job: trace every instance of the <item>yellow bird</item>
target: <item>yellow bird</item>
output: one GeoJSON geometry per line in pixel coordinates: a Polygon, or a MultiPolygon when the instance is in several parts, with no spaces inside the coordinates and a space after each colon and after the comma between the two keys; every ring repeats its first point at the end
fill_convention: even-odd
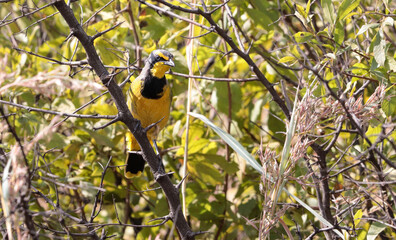
{"type": "MultiPolygon", "coordinates": [[[[150,141],[153,142],[156,148],[155,141],[160,130],[164,128],[169,118],[171,99],[171,91],[168,83],[165,74],[170,68],[175,66],[173,60],[173,55],[169,52],[165,50],[154,50],[145,61],[145,65],[139,76],[133,80],[127,94],[128,105],[134,118],[139,119],[143,128],[147,127],[154,123],[158,123],[148,131],[147,135],[150,141]]],[[[141,150],[139,145],[131,132],[128,132],[126,136],[127,148],[128,151],[126,160],[125,177],[130,178],[140,176],[144,169],[145,161],[141,155],[135,152],[141,150]]]]}

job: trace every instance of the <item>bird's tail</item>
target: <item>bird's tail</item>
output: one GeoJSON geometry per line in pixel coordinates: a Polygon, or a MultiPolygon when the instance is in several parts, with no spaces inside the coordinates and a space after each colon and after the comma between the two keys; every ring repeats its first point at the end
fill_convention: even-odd
{"type": "Polygon", "coordinates": [[[144,169],[146,163],[141,154],[128,152],[126,162],[125,174],[126,178],[128,178],[139,177],[142,173],[144,169]]]}
{"type": "Polygon", "coordinates": [[[126,136],[127,147],[128,153],[127,151],[126,165],[124,173],[127,179],[128,178],[139,177],[142,173],[144,169],[146,163],[141,154],[137,153],[136,152],[136,151],[140,151],[140,148],[136,140],[130,132],[128,132],[126,136]]]}

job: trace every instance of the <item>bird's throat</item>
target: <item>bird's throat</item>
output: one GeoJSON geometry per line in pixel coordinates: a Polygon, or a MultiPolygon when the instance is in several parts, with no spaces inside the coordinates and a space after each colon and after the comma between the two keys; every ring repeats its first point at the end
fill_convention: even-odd
{"type": "Polygon", "coordinates": [[[150,71],[151,71],[152,76],[153,76],[157,78],[162,79],[165,75],[165,74],[170,68],[170,66],[166,65],[161,62],[157,62],[152,68],[150,71]]]}

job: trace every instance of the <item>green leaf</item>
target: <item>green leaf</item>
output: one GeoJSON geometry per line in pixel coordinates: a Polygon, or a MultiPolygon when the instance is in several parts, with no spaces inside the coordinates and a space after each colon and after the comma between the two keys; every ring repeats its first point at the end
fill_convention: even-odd
{"type": "Polygon", "coordinates": [[[334,25],[335,19],[335,12],[334,7],[332,3],[332,0],[322,0],[321,3],[323,10],[323,15],[324,19],[332,25],[334,25]]]}
{"type": "MultiPolygon", "coordinates": [[[[217,100],[216,105],[216,109],[228,115],[229,107],[229,97],[229,93],[227,85],[227,83],[223,82],[215,82],[217,100]]],[[[235,114],[240,110],[241,106],[241,101],[242,97],[241,88],[239,84],[235,83],[230,83],[231,104],[231,108],[234,119],[235,114]]]]}
{"type": "Polygon", "coordinates": [[[356,35],[356,37],[366,32],[367,30],[371,28],[375,28],[379,26],[379,24],[377,23],[373,23],[369,24],[366,24],[361,27],[356,35]]]}
{"type": "Polygon", "coordinates": [[[386,40],[384,39],[384,35],[382,29],[380,29],[376,35],[375,39],[370,47],[370,49],[372,45],[373,55],[374,53],[374,58],[378,64],[380,66],[384,66],[385,61],[386,57],[386,40]]]}
{"type": "Polygon", "coordinates": [[[294,33],[294,37],[297,43],[302,43],[310,41],[312,38],[313,40],[313,35],[311,33],[307,32],[299,32],[295,34],[294,33]]]}
{"type": "Polygon", "coordinates": [[[240,204],[238,207],[238,213],[245,217],[249,218],[249,216],[258,204],[257,200],[253,199],[255,198],[250,198],[249,200],[244,203],[240,204]]]}
{"type": "Polygon", "coordinates": [[[261,174],[263,174],[263,171],[261,166],[246,150],[236,139],[222,129],[215,125],[208,119],[204,116],[200,114],[191,112],[187,113],[194,117],[199,119],[209,126],[236,152],[243,158],[254,168],[261,174]]]}
{"type": "Polygon", "coordinates": [[[304,7],[298,4],[295,5],[295,6],[297,10],[295,13],[295,15],[306,27],[309,19],[308,16],[308,13],[306,12],[304,7]]]}
{"type": "Polygon", "coordinates": [[[385,66],[386,70],[390,70],[394,72],[396,72],[396,60],[391,56],[386,56],[387,61],[385,62],[385,66]]]}
{"type": "Polygon", "coordinates": [[[378,222],[373,222],[370,227],[367,234],[367,240],[375,240],[378,235],[386,228],[386,225],[383,224],[378,222]]]}
{"type": "Polygon", "coordinates": [[[369,139],[373,144],[375,141],[381,133],[382,129],[380,125],[375,127],[369,126],[367,131],[366,134],[369,139]]]}
{"type": "MultiPolygon", "coordinates": [[[[321,221],[321,222],[329,227],[333,227],[334,226],[323,217],[318,213],[310,207],[303,201],[296,196],[291,193],[285,188],[282,189],[290,196],[294,199],[306,209],[321,221]]],[[[337,235],[343,239],[345,239],[341,232],[338,230],[333,230],[337,235]]]]}
{"type": "Polygon", "coordinates": [[[114,144],[111,140],[110,137],[105,134],[100,134],[97,132],[96,132],[86,129],[86,130],[94,140],[95,140],[96,144],[103,146],[107,146],[111,148],[111,149],[115,149],[116,148],[114,144]]]}
{"type": "Polygon", "coordinates": [[[261,98],[254,103],[254,106],[252,110],[251,109],[250,117],[250,121],[252,122],[256,122],[259,117],[261,113],[262,108],[266,101],[266,99],[261,98]]]}
{"type": "Polygon", "coordinates": [[[306,9],[305,10],[306,14],[309,14],[311,6],[311,0],[310,0],[307,2],[306,9]]]}
{"type": "Polygon", "coordinates": [[[336,23],[336,27],[334,31],[334,39],[338,46],[342,44],[344,40],[345,36],[344,28],[344,24],[343,21],[337,21],[336,23]]]}
{"type": "Polygon", "coordinates": [[[389,100],[388,99],[384,99],[382,103],[381,108],[388,117],[391,116],[395,116],[396,114],[396,96],[391,96],[389,100]]]}
{"type": "Polygon", "coordinates": [[[283,58],[279,59],[278,63],[283,63],[296,61],[297,59],[293,56],[287,56],[285,57],[281,57],[283,58]]]}
{"type": "MultiPolygon", "coordinates": [[[[286,166],[290,164],[289,159],[291,144],[292,139],[294,135],[297,122],[296,116],[297,114],[298,96],[298,92],[297,90],[295,98],[294,105],[290,121],[287,128],[285,142],[282,150],[280,166],[280,173],[282,176],[285,170],[286,170],[286,166]]],[[[309,91],[307,90],[303,98],[304,98],[308,95],[309,91]]]]}
{"type": "Polygon", "coordinates": [[[363,229],[358,232],[357,240],[367,240],[367,233],[370,226],[370,224],[366,222],[363,226],[362,228],[363,229]]]}
{"type": "Polygon", "coordinates": [[[394,19],[391,17],[386,17],[382,23],[382,26],[393,26],[394,24],[394,19]]]}
{"type": "Polygon", "coordinates": [[[60,149],[64,148],[67,144],[65,140],[65,136],[55,132],[56,133],[51,134],[48,138],[44,140],[47,143],[46,148],[48,149],[55,148],[60,149]]]}
{"type": "Polygon", "coordinates": [[[206,183],[213,185],[215,185],[219,184],[223,182],[223,178],[220,172],[216,168],[215,169],[211,163],[212,162],[202,161],[188,161],[188,167],[192,173],[196,174],[195,175],[199,176],[200,179],[206,183]]]}
{"type": "Polygon", "coordinates": [[[229,174],[233,174],[237,172],[239,169],[238,165],[237,163],[233,161],[227,162],[225,158],[222,156],[217,155],[213,154],[203,154],[205,155],[201,155],[205,158],[205,160],[219,165],[219,167],[227,173],[229,174]]]}
{"type": "Polygon", "coordinates": [[[267,12],[263,12],[256,9],[252,9],[248,8],[246,11],[250,18],[256,25],[261,26],[263,29],[268,30],[272,30],[274,25],[270,24],[274,21],[265,13],[267,12]]]}
{"type": "Polygon", "coordinates": [[[373,56],[371,59],[370,72],[373,73],[379,66],[379,65],[373,56]]]}
{"type": "Polygon", "coordinates": [[[341,4],[338,10],[338,15],[337,19],[344,20],[345,17],[351,12],[360,4],[360,0],[344,0],[341,4]]]}

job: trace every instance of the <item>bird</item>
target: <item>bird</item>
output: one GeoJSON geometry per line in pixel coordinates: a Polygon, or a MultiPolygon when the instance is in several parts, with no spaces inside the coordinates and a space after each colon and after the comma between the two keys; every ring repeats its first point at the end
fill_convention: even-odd
{"type": "MultiPolygon", "coordinates": [[[[141,123],[142,127],[145,128],[153,124],[155,124],[147,133],[148,138],[153,144],[159,156],[158,148],[156,144],[156,139],[160,131],[166,126],[170,113],[171,100],[172,96],[170,87],[166,78],[165,74],[170,68],[175,66],[173,60],[173,56],[168,50],[158,49],[151,52],[145,61],[145,65],[138,77],[133,80],[127,92],[127,103],[134,118],[138,119],[141,123]]],[[[126,137],[127,152],[125,172],[124,174],[126,178],[139,177],[143,172],[145,165],[145,161],[139,151],[141,150],[137,141],[131,132],[127,132],[126,137]]]]}

